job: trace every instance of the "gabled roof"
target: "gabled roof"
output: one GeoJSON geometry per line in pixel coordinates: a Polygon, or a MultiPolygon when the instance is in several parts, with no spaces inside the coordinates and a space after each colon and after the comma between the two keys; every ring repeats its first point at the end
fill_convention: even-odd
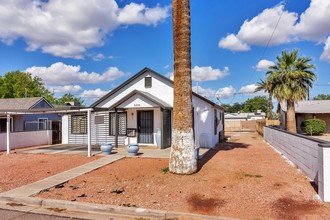
{"type": "MultiPolygon", "coordinates": [[[[173,86],[173,81],[166,77],[156,72],[149,68],[146,67],[140,71],[136,74],[114,89],[95,102],[89,107],[93,108],[96,107],[96,106],[111,96],[124,87],[133,81],[138,78],[146,72],[150,72],[156,75],[173,86]]],[[[199,98],[215,107],[223,110],[223,108],[215,103],[200,95],[194,92],[192,92],[193,95],[199,98]]]]}
{"type": "Polygon", "coordinates": [[[14,98],[4,99],[0,99],[0,110],[23,110],[32,109],[42,101],[44,100],[52,108],[54,107],[42,97],[32,97],[30,98],[14,98]]]}
{"type": "MultiPolygon", "coordinates": [[[[312,114],[317,113],[330,113],[330,100],[311,100],[307,101],[300,101],[295,104],[295,112],[298,113],[308,113],[312,114]]],[[[286,102],[282,102],[281,105],[281,109],[285,112],[287,111],[287,107],[286,102]]]]}
{"type": "Polygon", "coordinates": [[[134,96],[135,95],[140,95],[145,98],[146,98],[156,104],[160,107],[164,109],[169,109],[173,108],[167,103],[159,99],[151,94],[150,93],[137,90],[133,90],[132,92],[128,94],[116,103],[109,107],[109,110],[111,110],[117,107],[128,99],[134,96]]]}

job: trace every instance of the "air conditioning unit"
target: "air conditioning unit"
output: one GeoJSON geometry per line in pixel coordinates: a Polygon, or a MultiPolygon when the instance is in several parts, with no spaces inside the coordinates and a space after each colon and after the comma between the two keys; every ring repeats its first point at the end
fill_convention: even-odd
{"type": "Polygon", "coordinates": [[[80,102],[76,102],[73,101],[69,102],[65,102],[65,106],[78,106],[79,107],[81,105],[80,102]]]}

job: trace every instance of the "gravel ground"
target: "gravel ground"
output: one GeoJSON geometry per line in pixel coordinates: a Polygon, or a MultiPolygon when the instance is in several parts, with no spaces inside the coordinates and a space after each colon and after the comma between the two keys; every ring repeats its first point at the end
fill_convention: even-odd
{"type": "Polygon", "coordinates": [[[277,153],[263,141],[261,137],[254,133],[230,133],[231,138],[226,143],[220,144],[217,148],[210,151],[199,163],[198,173],[191,175],[177,175],[167,172],[168,159],[126,158],[71,180],[64,184],[64,188],[52,188],[37,195],[38,197],[105,204],[187,212],[219,216],[249,219],[330,219],[330,204],[318,201],[316,192],[306,177],[277,153]]]}

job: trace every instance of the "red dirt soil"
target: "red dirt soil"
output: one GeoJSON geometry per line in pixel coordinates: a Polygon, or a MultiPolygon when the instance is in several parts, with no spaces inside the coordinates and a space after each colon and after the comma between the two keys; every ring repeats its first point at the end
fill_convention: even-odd
{"type": "Polygon", "coordinates": [[[316,199],[317,194],[307,178],[293,166],[289,165],[283,158],[270,147],[262,141],[262,137],[255,133],[231,133],[231,139],[212,150],[199,161],[199,168],[197,173],[192,175],[176,175],[165,171],[168,166],[168,159],[126,158],[71,180],[64,184],[64,188],[52,188],[35,196],[46,198],[95,203],[176,211],[237,218],[258,219],[330,219],[330,203],[323,203],[316,199]]]}
{"type": "Polygon", "coordinates": [[[93,157],[89,158],[85,156],[79,155],[63,155],[55,154],[57,155],[35,154],[23,154],[13,153],[8,155],[3,152],[0,152],[0,192],[6,191],[34,182],[70,169],[89,162],[93,160],[98,159],[98,157],[93,157]]]}

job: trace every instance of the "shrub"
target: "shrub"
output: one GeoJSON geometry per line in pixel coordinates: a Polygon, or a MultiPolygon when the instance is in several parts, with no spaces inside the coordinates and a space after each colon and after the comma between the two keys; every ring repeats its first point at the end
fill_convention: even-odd
{"type": "Polygon", "coordinates": [[[326,122],[324,120],[318,119],[307,119],[303,121],[302,120],[301,127],[305,134],[306,133],[312,135],[318,135],[323,133],[326,132],[326,122]]]}

